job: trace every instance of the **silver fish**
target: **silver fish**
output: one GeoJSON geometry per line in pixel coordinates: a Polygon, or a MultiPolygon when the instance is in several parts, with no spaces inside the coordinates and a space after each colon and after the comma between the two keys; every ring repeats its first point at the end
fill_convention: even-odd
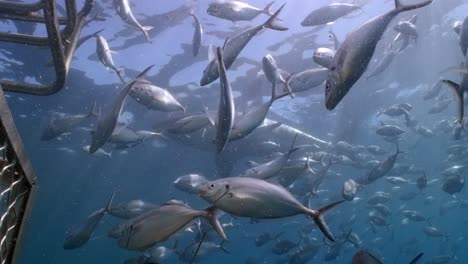
{"type": "MultiPolygon", "coordinates": [[[[112,154],[111,152],[107,152],[104,150],[100,148],[98,150],[93,153],[93,156],[99,157],[103,157],[111,159],[112,158],[112,154]]],[[[89,153],[90,149],[90,145],[85,145],[80,148],[85,152],[89,153]]]]}
{"type": "Polygon", "coordinates": [[[92,109],[89,113],[85,114],[74,114],[76,115],[53,112],[47,127],[42,133],[41,140],[50,140],[55,138],[69,131],[78,126],[88,119],[93,116],[97,116],[98,112],[96,108],[96,104],[94,104],[92,109]]]}
{"type": "Polygon", "coordinates": [[[91,214],[84,222],[77,226],[75,226],[69,230],[67,232],[65,240],[63,247],[68,250],[69,249],[75,249],[80,247],[84,245],[91,237],[91,236],[105,214],[109,212],[115,194],[115,190],[111,196],[106,206],[106,207],[100,209],[91,214]]]}
{"type": "Polygon", "coordinates": [[[422,3],[413,5],[402,5],[399,0],[395,0],[395,9],[383,15],[374,18],[363,25],[356,30],[348,34],[346,38],[340,46],[335,55],[333,63],[330,69],[325,91],[326,101],[326,108],[332,111],[345,96],[351,88],[360,78],[366,70],[368,65],[371,60],[377,45],[389,23],[395,17],[402,12],[420,8],[432,3],[432,0],[426,1],[422,3]]]}
{"type": "Polygon", "coordinates": [[[125,83],[125,79],[123,78],[122,73],[123,69],[121,68],[117,68],[114,63],[112,56],[112,51],[109,46],[105,38],[98,34],[96,34],[96,50],[98,57],[101,62],[106,68],[111,69],[116,72],[122,83],[125,83]]]}
{"type": "Polygon", "coordinates": [[[333,60],[334,54],[335,56],[336,51],[332,49],[323,47],[320,47],[314,51],[313,57],[313,61],[319,65],[328,69],[329,68],[331,67],[333,60]]]}
{"type": "Polygon", "coordinates": [[[195,219],[199,217],[203,217],[208,220],[213,227],[224,240],[228,240],[221,225],[215,215],[215,208],[209,208],[203,211],[197,211],[179,201],[172,200],[159,207],[137,217],[129,220],[116,229],[122,230],[122,234],[118,239],[118,245],[122,248],[130,250],[143,250],[148,248],[161,241],[165,240],[195,219]]]}
{"type": "Polygon", "coordinates": [[[114,0],[114,7],[116,10],[118,14],[126,23],[139,29],[144,35],[147,41],[151,43],[151,40],[148,33],[148,31],[154,28],[151,26],[142,26],[136,19],[130,7],[129,1],[127,0],[114,0]]]}
{"type": "Polygon", "coordinates": [[[263,57],[262,61],[263,67],[263,71],[266,77],[270,83],[275,85],[276,84],[278,80],[283,84],[284,84],[288,90],[288,91],[291,95],[292,93],[287,85],[287,80],[290,76],[287,72],[279,68],[276,61],[272,55],[268,54],[263,57]]]}
{"type": "Polygon", "coordinates": [[[92,134],[92,142],[89,151],[92,154],[105,144],[108,139],[112,134],[117,124],[118,118],[121,113],[126,99],[129,92],[133,88],[137,81],[144,77],[149,70],[154,66],[152,65],[147,68],[138,75],[135,80],[131,81],[121,90],[116,99],[110,107],[110,111],[106,113],[99,113],[97,122],[95,126],[95,130],[92,134]]]}
{"type": "Polygon", "coordinates": [[[324,25],[335,21],[340,18],[345,16],[361,8],[355,5],[343,3],[332,3],[334,4],[327,5],[313,11],[308,15],[306,17],[300,24],[305,27],[310,26],[315,26],[324,25]]]}
{"type": "MultiPolygon", "coordinates": [[[[290,93],[286,93],[281,95],[276,95],[275,84],[273,84],[271,97],[269,101],[261,105],[250,110],[242,116],[237,116],[230,135],[229,140],[232,141],[237,140],[243,138],[253,132],[256,128],[262,124],[268,113],[270,108],[275,101],[284,97],[290,93]]],[[[277,82],[274,80],[275,83],[277,82]]]]}
{"type": "Polygon", "coordinates": [[[290,89],[292,93],[296,93],[306,91],[322,84],[326,81],[328,73],[328,69],[320,67],[318,68],[314,68],[303,71],[293,75],[288,79],[286,86],[290,89]]]}
{"type": "Polygon", "coordinates": [[[383,57],[378,64],[374,69],[372,73],[371,73],[365,78],[369,79],[378,75],[385,71],[388,68],[395,57],[397,53],[392,51],[391,52],[385,53],[383,57]]]}
{"type": "Polygon", "coordinates": [[[176,111],[181,111],[185,112],[185,109],[171,93],[167,90],[163,88],[157,86],[146,80],[141,79],[137,81],[133,88],[131,90],[129,94],[135,100],[149,109],[157,111],[169,112],[176,111]]]}
{"type": "Polygon", "coordinates": [[[206,258],[212,254],[217,252],[218,251],[222,251],[228,254],[230,254],[230,252],[224,247],[223,242],[220,244],[215,243],[211,242],[202,242],[200,245],[200,242],[194,242],[186,248],[184,250],[179,256],[179,259],[185,262],[192,263],[196,263],[206,258]]]}
{"type": "Polygon", "coordinates": [[[383,136],[390,136],[388,137],[396,136],[400,135],[405,132],[405,131],[397,126],[393,125],[383,125],[376,130],[376,134],[383,136]]]}
{"type": "Polygon", "coordinates": [[[221,179],[207,183],[198,189],[199,195],[205,200],[224,212],[238,216],[259,219],[280,218],[302,214],[312,217],[326,237],[334,242],[333,236],[324,221],[323,214],[343,202],[342,200],[314,210],[310,209],[304,206],[290,193],[282,187],[259,179],[243,177],[235,177],[221,179]]]}
{"type": "Polygon", "coordinates": [[[207,183],[208,181],[204,176],[197,174],[188,174],[178,177],[173,183],[176,188],[182,191],[189,193],[196,194],[199,187],[207,183]]]}
{"type": "Polygon", "coordinates": [[[351,201],[354,199],[359,187],[359,184],[357,183],[352,179],[348,179],[348,180],[344,182],[342,190],[342,195],[343,199],[350,201],[351,201]]]}
{"type": "Polygon", "coordinates": [[[192,41],[193,55],[195,58],[198,54],[201,46],[203,33],[203,28],[198,18],[195,14],[191,14],[191,15],[194,19],[194,28],[195,28],[193,37],[192,41]]]}
{"type": "Polygon", "coordinates": [[[240,21],[249,21],[261,14],[265,14],[269,16],[273,14],[270,7],[274,4],[274,1],[268,4],[264,9],[260,9],[252,6],[246,3],[240,1],[230,0],[219,0],[209,4],[207,11],[208,14],[216,17],[228,20],[233,22],[240,21]]]}
{"type": "Polygon", "coordinates": [[[437,80],[432,86],[426,90],[425,91],[423,96],[423,100],[429,100],[437,97],[440,93],[442,89],[442,84],[441,80],[437,80]]]}
{"type": "MultiPolygon", "coordinates": [[[[233,37],[228,39],[225,44],[223,48],[223,59],[226,69],[230,68],[242,50],[257,33],[266,28],[281,31],[287,30],[288,29],[275,24],[275,20],[281,11],[284,7],[284,5],[273,14],[267,21],[260,25],[249,29],[240,33],[233,37]]],[[[212,54],[209,64],[203,72],[203,75],[200,82],[200,86],[204,86],[214,81],[219,78],[218,62],[212,54]]]]}
{"type": "Polygon", "coordinates": [[[206,114],[202,114],[204,115],[192,115],[184,117],[172,123],[170,127],[164,130],[172,134],[189,134],[199,130],[205,127],[209,124],[210,124],[210,121],[206,114]]]}
{"type": "Polygon", "coordinates": [[[253,178],[266,180],[274,176],[281,171],[281,169],[285,166],[292,153],[302,148],[298,147],[294,147],[295,142],[298,135],[296,135],[288,152],[277,157],[265,163],[256,165],[256,166],[247,170],[239,176],[244,177],[253,178]]]}
{"type": "Polygon", "coordinates": [[[118,205],[111,207],[108,211],[110,215],[120,218],[125,219],[130,219],[138,216],[143,214],[150,210],[157,208],[157,206],[153,204],[146,202],[142,200],[133,200],[123,203],[119,203],[118,205]]]}
{"type": "Polygon", "coordinates": [[[216,144],[218,152],[222,152],[228,142],[235,122],[235,107],[234,100],[231,87],[228,79],[226,73],[226,68],[224,62],[224,57],[222,49],[218,46],[217,51],[218,70],[220,77],[220,98],[218,108],[218,119],[216,124],[217,128],[216,135],[216,144]]]}
{"type": "Polygon", "coordinates": [[[459,39],[459,43],[461,50],[465,57],[467,55],[468,43],[468,17],[466,17],[463,21],[460,27],[459,39]]]}

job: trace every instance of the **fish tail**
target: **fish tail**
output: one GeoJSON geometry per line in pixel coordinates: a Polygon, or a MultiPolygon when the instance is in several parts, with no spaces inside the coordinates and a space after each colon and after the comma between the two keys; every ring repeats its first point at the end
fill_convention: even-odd
{"type": "Polygon", "coordinates": [[[415,257],[413,258],[409,264],[416,264],[421,257],[422,257],[424,253],[422,253],[424,252],[420,253],[415,257]]]}
{"type": "Polygon", "coordinates": [[[116,192],[115,188],[107,204],[105,210],[107,214],[110,211],[112,203],[113,200],[116,192]]]}
{"type": "Polygon", "coordinates": [[[324,217],[324,213],[344,202],[346,200],[340,200],[342,201],[335,202],[315,210],[313,210],[306,208],[306,213],[313,218],[314,221],[322,232],[329,240],[333,242],[335,241],[334,237],[326,223],[323,217],[324,217]]]}
{"type": "Polygon", "coordinates": [[[458,119],[459,124],[463,127],[464,123],[464,99],[463,90],[462,90],[460,85],[450,80],[442,80],[442,83],[446,84],[455,92],[458,99],[459,109],[459,121],[458,119]]]}
{"type": "Polygon", "coordinates": [[[124,78],[123,77],[124,68],[116,68],[115,71],[122,83],[126,83],[124,78]]]}
{"type": "Polygon", "coordinates": [[[274,1],[271,2],[265,6],[265,8],[263,10],[264,13],[270,16],[272,16],[274,14],[271,7],[272,7],[272,5],[276,2],[274,1]]]}
{"type": "Polygon", "coordinates": [[[295,73],[291,73],[286,79],[284,84],[288,93],[291,97],[292,98],[294,98],[294,94],[290,85],[291,80],[295,78],[297,74],[295,73]]]}
{"type": "Polygon", "coordinates": [[[153,29],[155,28],[152,26],[142,26],[142,28],[141,28],[143,33],[145,36],[146,40],[150,43],[152,43],[152,41],[150,37],[148,32],[153,29]]]}
{"type": "Polygon", "coordinates": [[[398,13],[401,12],[408,11],[420,8],[430,4],[434,1],[433,0],[429,0],[418,4],[410,5],[403,5],[400,0],[395,0],[395,9],[398,13]]]}
{"type": "Polygon", "coordinates": [[[221,250],[227,254],[231,254],[225,247],[224,245],[226,241],[227,240],[224,240],[220,242],[219,246],[221,250]]]}
{"type": "Polygon", "coordinates": [[[212,226],[215,230],[220,236],[223,240],[228,240],[228,239],[222,227],[222,226],[217,218],[216,213],[217,208],[213,206],[204,210],[205,213],[202,215],[212,226]]]}
{"type": "Polygon", "coordinates": [[[284,7],[286,5],[284,4],[269,18],[268,19],[263,25],[264,28],[267,28],[280,31],[284,31],[288,30],[288,28],[275,24],[275,22],[279,14],[284,7]]]}

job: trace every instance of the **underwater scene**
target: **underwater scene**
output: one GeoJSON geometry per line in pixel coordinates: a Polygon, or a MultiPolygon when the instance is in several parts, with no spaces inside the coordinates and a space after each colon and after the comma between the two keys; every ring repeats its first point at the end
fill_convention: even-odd
{"type": "MultiPolygon", "coordinates": [[[[19,253],[19,263],[158,263],[291,263],[416,264],[468,263],[468,200],[464,186],[468,165],[468,132],[464,116],[464,99],[468,86],[468,0],[456,0],[95,0],[73,57],[64,88],[51,96],[38,96],[5,91],[5,96],[32,164],[38,187],[19,253]]],[[[55,80],[49,48],[0,42],[0,79],[41,83],[55,80]]],[[[47,36],[45,25],[0,19],[0,31],[47,36]]],[[[65,15],[65,0],[56,2],[57,14],[65,15]]]]}

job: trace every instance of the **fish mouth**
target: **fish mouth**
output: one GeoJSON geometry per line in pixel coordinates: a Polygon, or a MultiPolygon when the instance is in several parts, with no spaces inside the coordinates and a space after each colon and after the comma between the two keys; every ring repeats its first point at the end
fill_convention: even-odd
{"type": "Polygon", "coordinates": [[[197,195],[200,196],[204,196],[207,192],[208,191],[201,189],[203,188],[199,188],[197,191],[197,195]]]}
{"type": "Polygon", "coordinates": [[[330,111],[334,109],[337,105],[337,103],[336,103],[332,100],[326,100],[325,107],[326,105],[327,110],[331,110],[330,111]]]}

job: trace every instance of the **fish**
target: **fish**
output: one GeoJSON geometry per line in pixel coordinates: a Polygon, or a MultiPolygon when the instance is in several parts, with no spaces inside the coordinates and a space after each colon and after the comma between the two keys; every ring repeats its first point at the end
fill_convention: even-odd
{"type": "Polygon", "coordinates": [[[115,230],[120,230],[121,234],[117,241],[119,247],[130,250],[135,250],[139,251],[144,250],[154,245],[159,242],[167,239],[176,232],[198,217],[202,217],[207,220],[224,240],[227,240],[225,233],[215,214],[215,208],[211,207],[201,211],[194,210],[180,201],[172,200],[165,203],[159,207],[151,210],[118,226],[115,230]]]}
{"type": "Polygon", "coordinates": [[[231,86],[227,77],[226,72],[226,68],[224,63],[224,59],[223,50],[218,46],[217,51],[218,70],[220,77],[220,96],[218,108],[218,119],[216,125],[216,145],[218,153],[222,152],[229,140],[235,121],[235,105],[231,86]]]}
{"type": "Polygon", "coordinates": [[[191,15],[194,19],[194,28],[195,28],[193,37],[192,42],[192,46],[193,56],[196,57],[198,56],[202,41],[203,33],[203,29],[202,25],[200,21],[196,15],[192,13],[191,15]]]}
{"type": "Polygon", "coordinates": [[[261,14],[265,14],[269,16],[273,15],[271,8],[275,1],[269,3],[264,9],[260,9],[243,2],[234,0],[218,0],[209,4],[207,11],[209,15],[234,22],[239,21],[250,21],[256,17],[261,14]]]}
{"type": "Polygon", "coordinates": [[[263,233],[262,233],[255,238],[255,245],[256,247],[260,247],[271,241],[279,239],[277,238],[283,234],[282,232],[281,232],[276,235],[277,236],[273,236],[269,233],[265,232],[263,233]]]}
{"type": "Polygon", "coordinates": [[[323,84],[326,80],[328,73],[328,68],[318,67],[320,68],[314,68],[305,70],[301,72],[291,75],[287,80],[286,85],[293,94],[306,91],[319,86],[323,84]]]}
{"type": "Polygon", "coordinates": [[[114,63],[112,56],[112,52],[113,52],[110,48],[105,38],[98,34],[95,35],[96,39],[96,52],[100,61],[107,69],[111,69],[115,71],[122,83],[126,83],[125,80],[122,75],[123,69],[124,68],[117,68],[114,63]]]}
{"type": "MultiPolygon", "coordinates": [[[[441,81],[444,84],[448,85],[448,86],[455,94],[457,99],[458,107],[458,123],[463,129],[464,119],[464,96],[465,92],[468,92],[468,74],[466,73],[462,73],[462,76],[460,84],[458,84],[450,80],[445,79],[441,81]]],[[[465,57],[464,67],[468,67],[468,56],[465,57]]]]}
{"type": "MultiPolygon", "coordinates": [[[[101,148],[100,148],[94,152],[93,155],[94,156],[99,157],[103,157],[111,159],[112,158],[112,154],[111,152],[107,152],[101,148]]],[[[85,152],[89,153],[90,149],[90,145],[85,145],[80,148],[85,152]]]]}
{"type": "Polygon", "coordinates": [[[429,100],[437,97],[440,93],[442,89],[442,84],[443,84],[441,80],[437,80],[432,86],[425,91],[423,96],[423,100],[429,100]]]}
{"type": "Polygon", "coordinates": [[[155,27],[149,26],[142,26],[137,20],[133,14],[132,10],[131,10],[129,1],[127,0],[113,0],[113,4],[115,9],[120,17],[128,24],[131,26],[138,28],[144,35],[147,41],[150,43],[152,42],[148,33],[150,30],[154,28],[155,27]]]}
{"type": "Polygon", "coordinates": [[[335,3],[319,8],[313,11],[306,16],[301,23],[302,27],[306,27],[324,25],[335,21],[340,18],[345,16],[361,8],[355,5],[343,3],[335,3]]]}
{"type": "Polygon", "coordinates": [[[311,216],[322,232],[329,240],[334,241],[334,237],[323,219],[323,214],[333,208],[345,201],[337,201],[318,209],[309,209],[296,200],[294,196],[282,187],[259,179],[244,177],[229,177],[209,182],[198,189],[198,193],[200,197],[222,211],[237,216],[258,219],[280,218],[302,214],[311,216]]]}
{"type": "Polygon", "coordinates": [[[93,213],[82,223],[67,230],[66,235],[65,241],[63,245],[63,249],[69,250],[79,248],[88,242],[97,227],[100,223],[104,215],[108,213],[111,207],[113,199],[115,195],[115,190],[111,196],[106,206],[98,210],[93,213]]]}
{"type": "Polygon", "coordinates": [[[349,179],[343,183],[342,194],[343,199],[350,201],[354,200],[356,194],[360,185],[352,179],[349,179]]]}
{"type": "Polygon", "coordinates": [[[163,131],[165,131],[171,134],[190,134],[195,132],[205,127],[210,124],[210,121],[206,114],[201,114],[199,115],[192,115],[184,117],[175,121],[171,123],[170,127],[169,127],[163,131]]]}
{"type": "MultiPolygon", "coordinates": [[[[238,34],[233,37],[228,38],[224,45],[223,50],[223,61],[226,69],[230,68],[242,50],[257,33],[266,28],[275,30],[280,31],[284,31],[288,29],[274,23],[277,17],[286,4],[284,4],[266,21],[262,24],[255,27],[249,29],[238,34]]],[[[203,75],[200,81],[200,85],[203,86],[207,85],[219,78],[220,74],[218,67],[218,61],[211,51],[210,61],[208,65],[203,72],[203,75]]]]}
{"type": "Polygon", "coordinates": [[[463,175],[451,175],[446,178],[442,186],[442,190],[447,193],[452,195],[453,194],[460,192],[463,189],[464,185],[465,179],[463,175]]]}
{"type": "Polygon", "coordinates": [[[287,239],[282,239],[284,240],[277,240],[275,244],[274,242],[272,249],[271,248],[272,252],[273,253],[277,255],[282,255],[287,253],[294,248],[300,246],[302,238],[299,242],[296,243],[291,241],[287,239]]]}
{"type": "Polygon", "coordinates": [[[259,164],[247,170],[240,175],[240,177],[253,178],[266,180],[276,175],[285,166],[291,155],[293,153],[302,148],[300,147],[294,147],[297,138],[297,134],[294,139],[288,152],[277,157],[265,163],[259,164]]]}
{"type": "Polygon", "coordinates": [[[151,203],[146,202],[142,200],[132,200],[124,203],[120,203],[115,206],[112,206],[108,211],[109,214],[115,217],[117,217],[123,219],[130,219],[138,216],[150,210],[157,208],[157,206],[151,203]]]}
{"type": "Polygon", "coordinates": [[[397,126],[393,125],[383,125],[376,130],[376,134],[382,136],[390,137],[394,136],[398,136],[405,132],[405,131],[397,126]]]}
{"type": "Polygon", "coordinates": [[[134,80],[130,82],[120,91],[115,100],[110,106],[110,111],[106,113],[99,112],[98,118],[95,127],[95,129],[92,133],[92,141],[89,150],[91,154],[95,152],[104,145],[112,134],[117,124],[118,118],[121,113],[128,94],[135,84],[139,80],[145,76],[146,74],[154,65],[151,65],[141,72],[134,80]]]}
{"type": "Polygon", "coordinates": [[[210,255],[218,251],[221,251],[227,254],[231,254],[224,246],[224,241],[220,243],[206,242],[194,242],[182,251],[178,258],[184,262],[195,263],[199,262],[210,255]]]}
{"type": "Polygon", "coordinates": [[[319,65],[325,68],[329,69],[331,67],[333,60],[334,55],[335,57],[336,50],[324,47],[320,47],[315,50],[313,56],[313,61],[319,65]]]}
{"type": "Polygon", "coordinates": [[[372,19],[357,29],[347,35],[345,39],[341,44],[334,57],[325,88],[326,106],[327,110],[333,110],[345,96],[351,88],[360,78],[366,70],[368,65],[371,60],[376,48],[377,44],[381,38],[391,20],[399,14],[399,13],[416,9],[432,4],[432,0],[426,1],[419,4],[411,5],[405,5],[401,4],[400,0],[395,0],[395,8],[387,13],[372,19]]]}
{"type": "Polygon", "coordinates": [[[287,85],[287,79],[291,77],[290,76],[287,72],[279,68],[276,61],[272,55],[271,54],[267,54],[262,58],[263,71],[266,77],[270,83],[274,85],[276,84],[278,80],[283,84],[287,87],[286,88],[291,96],[292,96],[292,92],[287,85]]]}
{"type": "Polygon", "coordinates": [[[380,191],[379,191],[375,193],[368,199],[368,204],[372,205],[381,204],[388,202],[390,199],[390,194],[380,191]]]}
{"type": "Polygon", "coordinates": [[[394,105],[384,110],[379,110],[377,114],[377,116],[384,115],[386,115],[390,117],[395,117],[407,114],[408,112],[407,110],[398,105],[394,105]]]}
{"type": "Polygon", "coordinates": [[[275,87],[276,79],[272,87],[271,97],[269,101],[250,110],[244,114],[235,118],[235,122],[233,125],[232,130],[229,137],[229,141],[239,140],[247,136],[255,130],[259,126],[262,124],[268,113],[270,108],[275,101],[282,98],[286,96],[291,93],[285,93],[281,95],[276,95],[276,91],[275,87]]]}
{"type": "MultiPolygon", "coordinates": [[[[383,264],[381,261],[371,254],[363,250],[361,250],[354,254],[350,264],[383,264]]],[[[423,253],[420,253],[410,261],[409,264],[416,264],[423,255],[423,253]]]]}
{"type": "Polygon", "coordinates": [[[410,36],[414,38],[417,42],[418,37],[418,33],[415,25],[412,23],[408,21],[400,21],[394,26],[394,30],[400,33],[402,33],[408,36],[410,36]]]}
{"type": "Polygon", "coordinates": [[[386,53],[385,53],[383,57],[378,64],[374,69],[366,78],[369,79],[378,75],[385,71],[389,66],[397,54],[397,52],[391,51],[386,53]]]}
{"type": "Polygon", "coordinates": [[[141,143],[150,138],[156,137],[160,137],[165,138],[161,133],[157,133],[152,131],[148,131],[142,130],[136,131],[126,126],[117,126],[114,130],[111,136],[108,141],[110,143],[116,144],[118,149],[123,149],[133,147],[141,143]]]}
{"type": "Polygon", "coordinates": [[[188,174],[178,177],[173,183],[176,188],[182,191],[193,194],[197,193],[198,186],[199,187],[207,183],[208,181],[204,176],[197,174],[188,174]]]}
{"type": "Polygon", "coordinates": [[[90,118],[98,115],[97,107],[95,102],[92,109],[89,113],[83,114],[68,114],[53,112],[46,128],[43,132],[41,136],[41,140],[46,141],[51,140],[58,137],[63,134],[79,126],[84,122],[90,118]]]}
{"type": "Polygon", "coordinates": [[[167,112],[180,111],[185,112],[185,108],[168,90],[155,85],[148,81],[143,79],[139,79],[129,93],[132,98],[149,109],[157,111],[167,112]]]}
{"type": "Polygon", "coordinates": [[[464,56],[467,56],[468,42],[468,17],[465,17],[460,27],[459,34],[459,44],[462,52],[464,56]]]}
{"type": "Polygon", "coordinates": [[[370,184],[374,182],[378,179],[384,176],[393,169],[399,154],[404,153],[402,150],[401,152],[397,143],[396,145],[396,152],[393,154],[389,156],[383,161],[379,163],[374,167],[365,175],[357,179],[356,182],[362,185],[366,185],[370,184]]]}

